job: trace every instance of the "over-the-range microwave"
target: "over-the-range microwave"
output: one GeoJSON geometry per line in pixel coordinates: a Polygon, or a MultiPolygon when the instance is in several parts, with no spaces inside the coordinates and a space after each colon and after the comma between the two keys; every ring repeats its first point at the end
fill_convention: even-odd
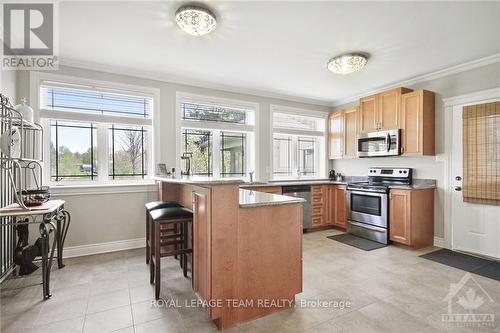
{"type": "Polygon", "coordinates": [[[400,129],[394,129],[392,130],[362,133],[357,136],[357,153],[358,157],[369,157],[392,156],[400,155],[401,148],[400,135],[400,129]]]}

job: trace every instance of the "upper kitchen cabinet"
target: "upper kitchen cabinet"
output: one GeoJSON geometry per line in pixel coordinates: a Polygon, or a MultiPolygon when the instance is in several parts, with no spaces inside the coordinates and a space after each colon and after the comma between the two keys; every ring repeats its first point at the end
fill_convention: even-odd
{"type": "Polygon", "coordinates": [[[343,158],[357,158],[357,131],[358,107],[351,109],[343,111],[343,141],[344,145],[343,154],[343,158]]]}
{"type": "Polygon", "coordinates": [[[398,88],[390,90],[381,93],[377,95],[378,103],[378,111],[377,126],[379,130],[387,130],[401,127],[400,114],[401,96],[405,93],[411,92],[412,90],[405,88],[398,88]]]}
{"type": "Polygon", "coordinates": [[[386,130],[398,128],[401,126],[400,114],[401,104],[401,95],[413,90],[401,87],[379,93],[379,94],[364,97],[360,99],[359,121],[359,132],[369,132],[381,130],[386,130]]]}
{"type": "Polygon", "coordinates": [[[329,145],[329,159],[333,159],[342,158],[343,154],[343,119],[342,112],[338,112],[334,113],[330,113],[329,118],[329,133],[328,137],[329,145]]]}
{"type": "Polygon", "coordinates": [[[359,114],[359,132],[369,132],[376,131],[378,128],[377,116],[378,110],[378,102],[377,95],[370,96],[364,97],[360,99],[359,114]]]}
{"type": "Polygon", "coordinates": [[[330,114],[329,119],[329,159],[350,158],[357,158],[357,151],[356,144],[357,146],[358,116],[358,107],[355,108],[344,110],[330,114]]]}
{"type": "Polygon", "coordinates": [[[402,122],[401,126],[402,136],[402,154],[406,156],[423,155],[435,155],[435,97],[433,92],[422,90],[412,92],[401,95],[401,114],[402,122]]]}

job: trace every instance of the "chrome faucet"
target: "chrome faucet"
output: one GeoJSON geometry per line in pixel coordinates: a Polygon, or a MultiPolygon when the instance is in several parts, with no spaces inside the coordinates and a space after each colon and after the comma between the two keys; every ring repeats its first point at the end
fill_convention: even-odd
{"type": "Polygon", "coordinates": [[[250,182],[251,183],[255,182],[253,180],[254,171],[250,171],[252,172],[249,172],[250,182]]]}

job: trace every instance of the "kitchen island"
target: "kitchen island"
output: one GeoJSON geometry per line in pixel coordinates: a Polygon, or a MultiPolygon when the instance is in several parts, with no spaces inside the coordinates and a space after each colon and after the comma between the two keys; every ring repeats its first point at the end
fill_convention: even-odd
{"type": "Polygon", "coordinates": [[[159,195],[161,200],[174,200],[192,209],[194,214],[193,235],[193,290],[207,311],[208,317],[222,330],[293,306],[296,294],[302,292],[302,199],[241,189],[242,180],[199,178],[173,178],[155,177],[159,184],[159,195]]]}

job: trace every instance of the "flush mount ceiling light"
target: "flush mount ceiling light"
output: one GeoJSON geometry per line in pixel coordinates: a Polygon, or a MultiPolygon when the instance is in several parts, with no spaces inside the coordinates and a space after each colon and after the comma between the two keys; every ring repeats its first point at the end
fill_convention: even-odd
{"type": "Polygon", "coordinates": [[[367,61],[367,56],[360,53],[350,53],[346,54],[340,55],[329,60],[327,66],[328,70],[334,73],[341,74],[347,74],[355,72],[360,70],[366,65],[367,61]]]}
{"type": "Polygon", "coordinates": [[[187,5],[179,8],[175,15],[175,20],[179,27],[186,32],[191,35],[196,36],[202,36],[209,33],[215,29],[217,24],[215,15],[209,10],[205,8],[198,6],[191,5],[187,5]]]}

